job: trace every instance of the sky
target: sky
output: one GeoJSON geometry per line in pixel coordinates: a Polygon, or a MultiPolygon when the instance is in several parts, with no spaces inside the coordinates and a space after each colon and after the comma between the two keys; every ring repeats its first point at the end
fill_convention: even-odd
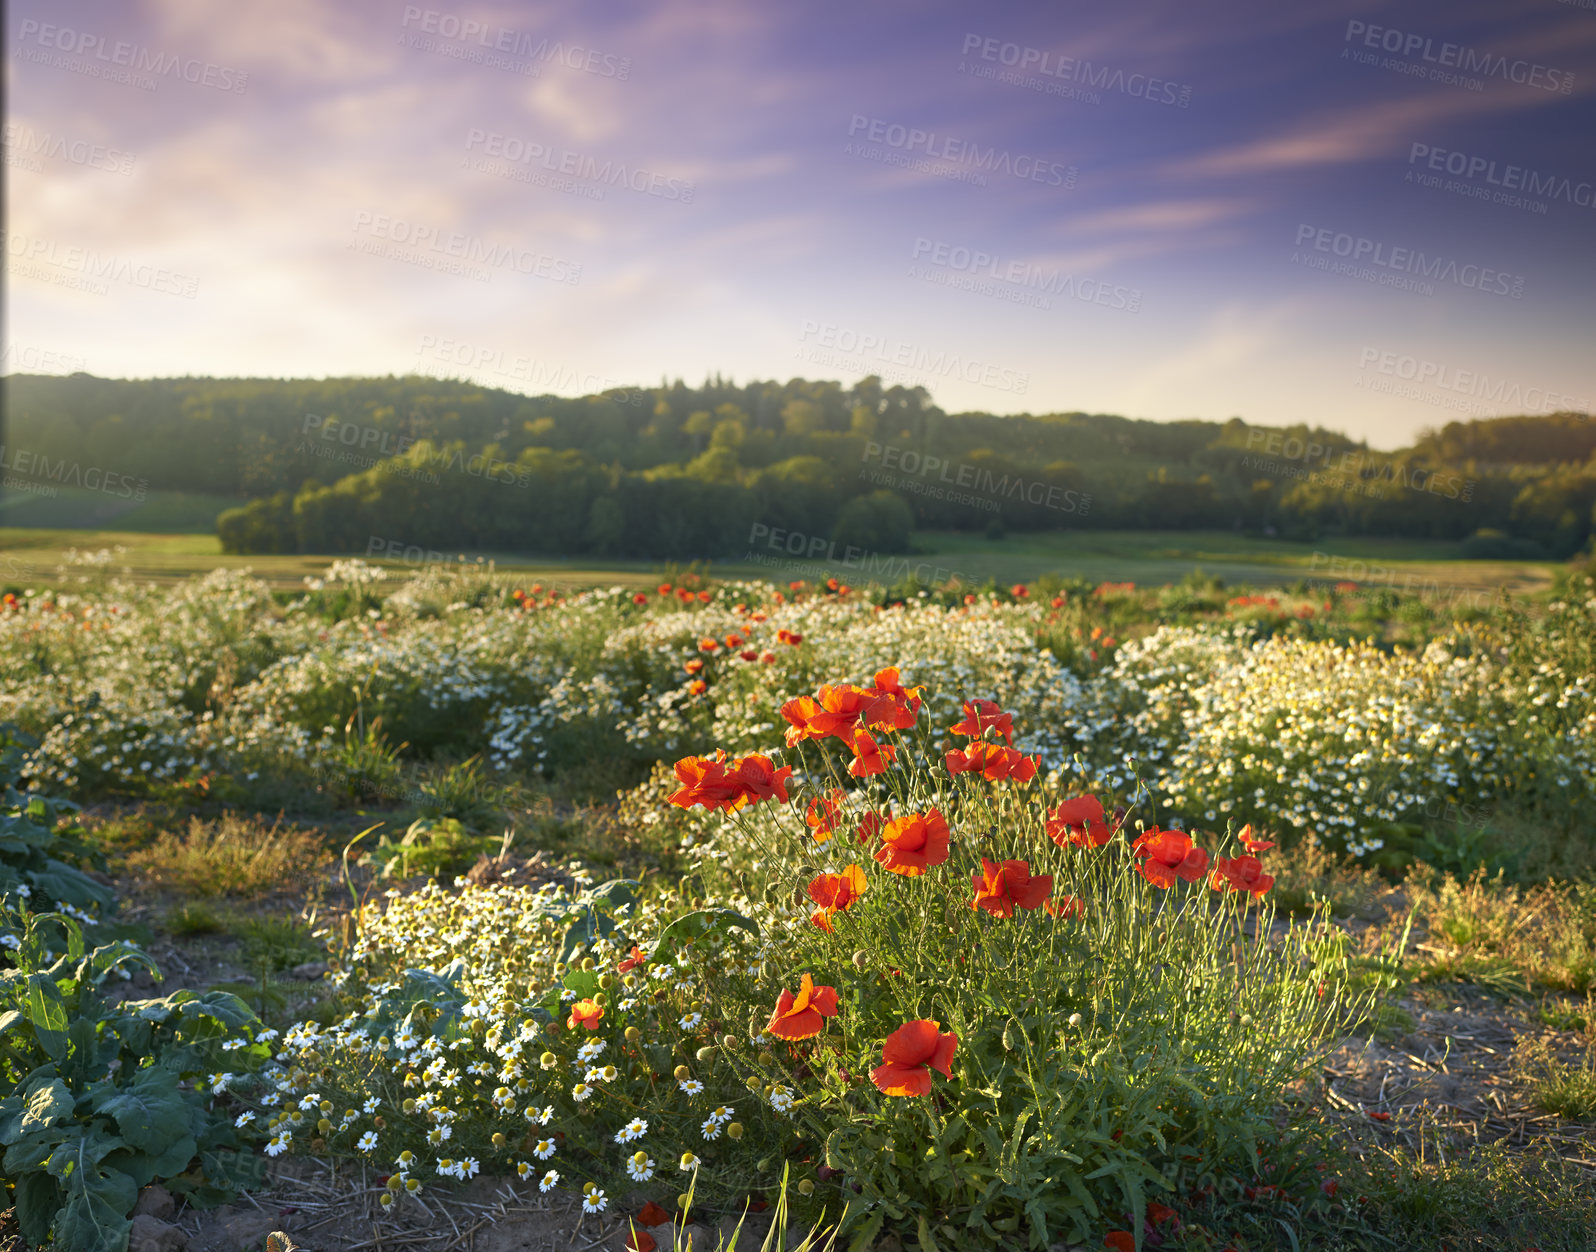
{"type": "Polygon", "coordinates": [[[426,372],[564,396],[667,379],[881,378],[926,387],[942,409],[1321,424],[1390,449],[1452,419],[1596,406],[1596,0],[1481,0],[962,3],[891,0],[786,6],[735,0],[409,4],[370,0],[26,0],[7,7],[5,372],[300,377],[426,372]]]}

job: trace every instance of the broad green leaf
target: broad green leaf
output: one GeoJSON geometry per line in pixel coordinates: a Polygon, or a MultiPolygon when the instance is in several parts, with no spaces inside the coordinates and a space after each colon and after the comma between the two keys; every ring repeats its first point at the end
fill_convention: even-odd
{"type": "Polygon", "coordinates": [[[44,1172],[34,1171],[22,1175],[16,1182],[14,1197],[17,1220],[23,1235],[30,1245],[37,1247],[44,1243],[49,1234],[51,1224],[62,1207],[62,1199],[59,1184],[44,1172]]]}
{"type": "Polygon", "coordinates": [[[144,1152],[159,1153],[187,1133],[189,1111],[177,1086],[177,1076],[163,1066],[156,1065],[138,1071],[132,1083],[118,1090],[105,1083],[97,1090],[94,1111],[113,1118],[128,1144],[144,1152]]]}
{"type": "Polygon", "coordinates": [[[66,1007],[57,984],[46,975],[34,974],[28,980],[25,1002],[25,1011],[41,1045],[54,1060],[59,1061],[66,1052],[68,1019],[66,1007]]]}
{"type": "Polygon", "coordinates": [[[13,1145],[24,1137],[46,1128],[73,1113],[74,1101],[66,1085],[57,1078],[47,1077],[45,1081],[33,1085],[22,1101],[8,1100],[7,1105],[21,1105],[0,1123],[0,1144],[13,1145]]]}

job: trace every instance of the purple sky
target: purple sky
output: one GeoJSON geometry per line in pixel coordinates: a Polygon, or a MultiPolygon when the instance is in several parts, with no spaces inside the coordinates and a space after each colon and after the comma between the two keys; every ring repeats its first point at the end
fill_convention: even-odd
{"type": "Polygon", "coordinates": [[[1390,448],[1453,418],[1596,404],[1596,106],[1596,2],[1263,3],[769,4],[707,0],[411,5],[364,0],[25,0],[8,8],[6,371],[304,376],[436,371],[525,391],[570,393],[664,378],[884,378],[926,385],[942,408],[1321,423],[1390,448]]]}

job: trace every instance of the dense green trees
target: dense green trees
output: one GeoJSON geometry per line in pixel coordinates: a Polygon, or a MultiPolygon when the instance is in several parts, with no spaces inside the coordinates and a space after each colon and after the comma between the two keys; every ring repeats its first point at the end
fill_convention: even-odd
{"type": "Polygon", "coordinates": [[[375,537],[438,549],[494,549],[551,555],[685,559],[741,554],[754,524],[881,551],[901,550],[910,528],[1010,531],[1093,528],[1231,528],[1303,538],[1332,532],[1463,539],[1481,530],[1498,531],[1519,550],[1566,556],[1590,543],[1596,499],[1596,423],[1576,414],[1451,423],[1397,454],[1378,453],[1326,429],[1193,421],[1155,422],[1080,413],[1008,416],[943,413],[923,388],[797,379],[739,384],[720,378],[572,398],[533,396],[424,376],[312,380],[208,379],[110,380],[79,376],[13,376],[4,382],[8,473],[23,452],[37,477],[64,482],[62,466],[91,467],[144,480],[148,488],[252,497],[250,505],[221,515],[217,528],[228,551],[361,552],[375,537]]]}

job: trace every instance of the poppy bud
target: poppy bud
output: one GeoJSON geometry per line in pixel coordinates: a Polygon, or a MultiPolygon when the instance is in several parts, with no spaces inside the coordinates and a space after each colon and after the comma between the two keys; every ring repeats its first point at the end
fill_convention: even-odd
{"type": "Polygon", "coordinates": [[[701,1062],[709,1062],[715,1057],[715,1049],[711,1046],[706,1045],[698,1049],[696,1053],[697,1059],[701,1062]]]}
{"type": "Polygon", "coordinates": [[[743,1134],[744,1129],[741,1123],[736,1122],[732,1122],[726,1125],[725,1131],[728,1137],[734,1140],[740,1140],[743,1134]]]}
{"type": "Polygon", "coordinates": [[[673,1076],[679,1081],[685,1081],[690,1077],[691,1071],[684,1063],[677,1066],[673,1072],[673,1076]]]}
{"type": "Polygon", "coordinates": [[[740,1040],[734,1035],[728,1034],[723,1036],[721,1040],[722,1046],[728,1049],[735,1049],[740,1046],[740,1040]]]}
{"type": "Polygon", "coordinates": [[[773,961],[767,960],[761,963],[760,970],[761,976],[767,979],[775,979],[779,973],[773,961]]]}
{"type": "Polygon", "coordinates": [[[852,957],[852,963],[858,969],[863,970],[866,966],[868,962],[868,954],[862,950],[856,950],[852,957]]]}
{"type": "Polygon", "coordinates": [[[1078,1028],[1081,1024],[1083,1020],[1082,1016],[1079,1012],[1070,1014],[1068,1021],[1068,1025],[1073,1028],[1078,1028]]]}

